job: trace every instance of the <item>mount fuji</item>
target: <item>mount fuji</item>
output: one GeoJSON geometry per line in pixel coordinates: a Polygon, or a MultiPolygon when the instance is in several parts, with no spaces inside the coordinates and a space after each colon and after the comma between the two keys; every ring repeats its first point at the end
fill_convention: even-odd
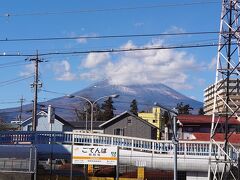
{"type": "MultiPolygon", "coordinates": [[[[193,108],[196,110],[202,107],[203,103],[190,98],[165,85],[160,83],[156,84],[138,85],[113,85],[108,82],[108,80],[104,80],[96,83],[86,88],[71,94],[74,96],[81,96],[93,101],[103,96],[107,96],[113,94],[118,94],[119,98],[113,99],[115,110],[116,108],[115,114],[119,114],[122,112],[130,109],[131,100],[135,99],[137,100],[138,106],[139,111],[143,111],[150,110],[155,103],[157,103],[168,108],[172,108],[176,107],[177,103],[189,104],[193,108]]],[[[51,105],[51,106],[55,107],[56,114],[60,116],[69,121],[75,121],[76,117],[74,109],[85,103],[82,99],[76,97],[74,98],[70,98],[63,96],[61,97],[55,98],[47,101],[39,103],[43,106],[51,105]]],[[[20,112],[20,107],[15,108],[1,109],[0,112],[0,117],[3,121],[8,122],[12,120],[16,120],[20,112]]],[[[28,111],[32,109],[32,104],[28,104],[23,106],[23,110],[22,115],[23,119],[31,116],[31,112],[28,111]]],[[[100,104],[105,100],[97,102],[100,104]]]]}

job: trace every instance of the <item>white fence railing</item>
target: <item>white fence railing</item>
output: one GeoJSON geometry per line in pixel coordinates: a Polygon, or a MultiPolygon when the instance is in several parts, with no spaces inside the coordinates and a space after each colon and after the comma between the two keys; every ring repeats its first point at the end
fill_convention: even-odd
{"type": "MultiPolygon", "coordinates": [[[[120,136],[111,135],[103,134],[80,133],[66,132],[38,132],[16,131],[8,131],[6,132],[0,132],[0,144],[12,144],[25,143],[46,144],[50,144],[50,142],[56,143],[67,144],[72,144],[97,145],[101,145],[118,146],[123,149],[126,149],[134,151],[143,151],[156,154],[168,154],[173,152],[173,145],[172,141],[158,140],[144,139],[132,137],[120,136]]],[[[179,141],[177,150],[179,155],[184,155],[205,156],[209,156],[209,142],[189,141],[179,141]]],[[[223,156],[222,152],[219,147],[220,146],[213,145],[212,151],[211,155],[223,156]]],[[[238,154],[237,149],[230,146],[229,149],[229,153],[233,156],[237,157],[238,154]]],[[[224,146],[224,143],[219,143],[221,148],[224,146]]]]}

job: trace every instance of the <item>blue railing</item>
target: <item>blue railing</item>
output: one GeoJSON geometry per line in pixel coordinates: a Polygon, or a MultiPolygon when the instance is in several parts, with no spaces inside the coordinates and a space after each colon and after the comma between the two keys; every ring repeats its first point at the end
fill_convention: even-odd
{"type": "MultiPolygon", "coordinates": [[[[131,137],[110,135],[104,134],[87,133],[59,132],[43,132],[39,131],[35,132],[27,131],[8,131],[4,132],[0,132],[0,144],[23,144],[28,143],[35,144],[48,144],[52,143],[67,144],[72,144],[97,145],[101,145],[118,146],[123,149],[142,151],[159,154],[168,154],[173,152],[173,145],[172,141],[143,139],[131,137]]],[[[180,155],[209,156],[209,150],[210,142],[184,141],[180,141],[178,144],[178,154],[180,155]]],[[[221,150],[224,144],[220,142],[218,146],[213,143],[211,155],[216,156],[225,156],[221,150]]],[[[228,147],[232,149],[228,151],[234,154],[239,154],[235,148],[228,147]]]]}

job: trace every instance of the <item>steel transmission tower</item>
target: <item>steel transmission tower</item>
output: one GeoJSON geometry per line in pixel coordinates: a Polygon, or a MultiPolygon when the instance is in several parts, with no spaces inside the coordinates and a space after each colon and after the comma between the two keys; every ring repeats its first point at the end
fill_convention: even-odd
{"type": "Polygon", "coordinates": [[[235,118],[239,118],[239,113],[240,107],[232,97],[236,97],[236,92],[239,92],[239,82],[240,73],[239,48],[240,32],[240,28],[238,20],[240,15],[240,0],[222,0],[222,8],[220,26],[219,41],[217,58],[216,77],[213,95],[214,99],[212,119],[210,141],[209,161],[209,165],[208,178],[216,180],[217,179],[239,179],[239,175],[235,172],[237,161],[232,155],[233,146],[230,144],[229,139],[236,129],[229,128],[229,123],[230,119],[235,118]],[[215,141],[216,134],[223,131],[224,135],[224,144],[215,141]],[[217,147],[220,147],[220,152],[216,152],[217,147]]]}

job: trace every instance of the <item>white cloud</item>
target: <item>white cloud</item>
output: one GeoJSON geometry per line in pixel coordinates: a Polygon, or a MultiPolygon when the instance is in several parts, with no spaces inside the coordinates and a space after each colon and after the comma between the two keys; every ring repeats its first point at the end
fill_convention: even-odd
{"type": "Polygon", "coordinates": [[[82,44],[87,43],[87,38],[85,38],[82,36],[76,40],[78,43],[82,44]]]}
{"type": "Polygon", "coordinates": [[[86,72],[82,73],[79,75],[81,80],[82,78],[84,81],[84,79],[99,80],[102,76],[100,78],[99,73],[100,72],[89,71],[91,72],[86,72]]]}
{"type": "MultiPolygon", "coordinates": [[[[89,54],[85,62],[85,67],[92,68],[90,72],[79,75],[82,77],[88,77],[95,80],[99,78],[110,79],[111,84],[123,84],[121,85],[135,84],[163,83],[173,88],[180,89],[190,89],[194,88],[190,85],[189,78],[189,73],[198,70],[199,67],[192,55],[187,53],[187,52],[170,49],[166,49],[164,50],[159,50],[137,51],[122,53],[117,54],[117,57],[115,57],[114,61],[109,61],[109,54],[89,54]],[[99,67],[100,63],[101,65],[99,69],[99,67]]],[[[134,48],[138,47],[131,41],[128,41],[127,43],[121,46],[121,48],[134,48]]],[[[164,42],[159,40],[157,41],[152,41],[150,46],[162,46],[164,42]]],[[[149,46],[147,43],[144,47],[149,46]]]]}
{"type": "Polygon", "coordinates": [[[78,43],[83,44],[87,43],[88,40],[89,39],[85,37],[93,37],[98,35],[95,33],[89,33],[91,34],[87,34],[79,36],[80,37],[76,40],[77,42],[78,43]]]}
{"type": "Polygon", "coordinates": [[[191,99],[197,100],[198,99],[194,96],[190,96],[191,99]]]}
{"type": "Polygon", "coordinates": [[[59,63],[54,63],[52,66],[53,71],[57,77],[56,78],[57,80],[68,81],[74,80],[76,79],[76,75],[71,72],[71,68],[69,62],[65,60],[64,60],[59,63]]]}
{"type": "MultiPolygon", "coordinates": [[[[69,36],[73,38],[74,37],[80,37],[76,39],[76,42],[80,44],[84,44],[88,42],[88,38],[86,38],[90,36],[93,37],[97,36],[97,33],[95,33],[81,34],[81,35],[74,32],[71,32],[67,34],[69,36]]],[[[85,28],[81,28],[81,31],[85,31],[85,28]]]]}
{"type": "Polygon", "coordinates": [[[110,57],[109,53],[89,53],[86,58],[87,59],[83,60],[83,62],[81,66],[85,67],[86,68],[93,68],[99,65],[107,62],[110,58],[110,57]]]}
{"type": "Polygon", "coordinates": [[[184,29],[176,26],[172,26],[165,32],[168,33],[183,33],[186,31],[184,29]]]}
{"type": "Polygon", "coordinates": [[[29,64],[24,67],[24,71],[20,72],[20,76],[28,76],[34,73],[34,64],[32,63],[30,64],[29,64]]]}
{"type": "Polygon", "coordinates": [[[122,49],[129,49],[136,48],[136,47],[130,39],[128,42],[120,47],[122,49]]]}
{"type": "Polygon", "coordinates": [[[138,22],[133,25],[136,27],[141,27],[145,24],[142,22],[138,22]]]}
{"type": "Polygon", "coordinates": [[[206,80],[201,78],[199,78],[198,81],[199,85],[203,86],[207,85],[205,84],[206,82],[206,80]]]}
{"type": "Polygon", "coordinates": [[[215,70],[216,69],[217,59],[215,56],[213,59],[212,57],[212,59],[209,65],[208,64],[208,69],[211,70],[215,70]]]}

